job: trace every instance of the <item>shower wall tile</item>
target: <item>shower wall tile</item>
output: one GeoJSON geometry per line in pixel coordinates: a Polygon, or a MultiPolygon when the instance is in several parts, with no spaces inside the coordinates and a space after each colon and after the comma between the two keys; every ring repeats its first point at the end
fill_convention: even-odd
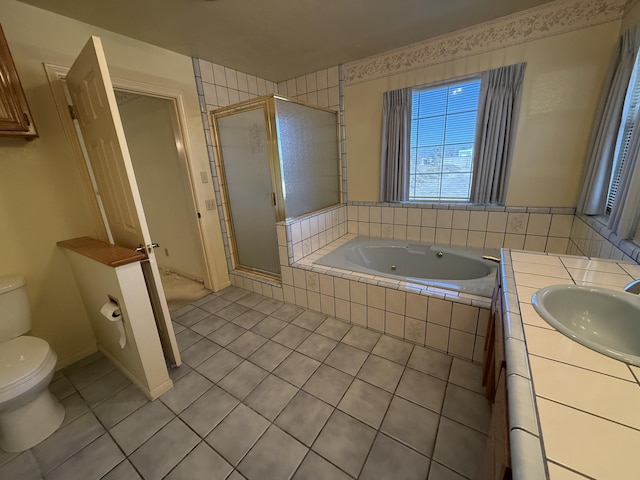
{"type": "MultiPolygon", "coordinates": [[[[216,202],[223,238],[227,267],[230,272],[234,269],[232,244],[230,237],[231,231],[228,210],[222,191],[223,178],[219,162],[216,157],[211,130],[209,112],[218,108],[224,107],[237,102],[250,99],[276,91],[276,83],[200,59],[192,58],[194,73],[201,111],[214,190],[214,197],[216,202]]],[[[253,291],[253,285],[249,285],[248,289],[253,291]]]]}
{"type": "Polygon", "coordinates": [[[344,87],[342,65],[331,67],[331,68],[313,72],[280,82],[276,85],[277,93],[309,104],[331,109],[337,111],[339,115],[340,135],[340,148],[341,176],[340,180],[341,188],[341,202],[346,203],[348,199],[347,192],[347,173],[346,130],[344,119],[344,87]]]}
{"type": "Polygon", "coordinates": [[[330,68],[310,73],[277,83],[277,92],[288,97],[339,111],[340,109],[340,101],[341,69],[338,65],[330,68]],[[311,97],[318,101],[312,102],[311,97]]]}

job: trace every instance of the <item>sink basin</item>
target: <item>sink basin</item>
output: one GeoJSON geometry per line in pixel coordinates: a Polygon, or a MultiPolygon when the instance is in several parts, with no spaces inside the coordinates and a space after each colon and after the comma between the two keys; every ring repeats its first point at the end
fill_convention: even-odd
{"type": "Polygon", "coordinates": [[[640,366],[640,296],[629,293],[602,288],[571,285],[554,285],[538,290],[533,297],[533,306],[540,316],[560,332],[581,344],[600,353],[629,364],[640,366]]]}

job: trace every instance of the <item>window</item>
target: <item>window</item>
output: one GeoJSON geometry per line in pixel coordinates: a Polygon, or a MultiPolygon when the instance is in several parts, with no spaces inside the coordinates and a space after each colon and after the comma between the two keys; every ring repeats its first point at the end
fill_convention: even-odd
{"type": "Polygon", "coordinates": [[[480,86],[480,78],[453,83],[443,86],[414,89],[412,93],[412,112],[410,142],[409,201],[469,201],[473,170],[473,153],[480,86]]]}
{"type": "Polygon", "coordinates": [[[610,214],[615,203],[620,185],[621,177],[625,161],[627,157],[634,129],[636,127],[640,108],[640,82],[638,78],[638,71],[640,59],[640,55],[636,57],[636,61],[626,94],[622,118],[623,120],[617,138],[611,178],[608,191],[605,214],[610,214]]]}

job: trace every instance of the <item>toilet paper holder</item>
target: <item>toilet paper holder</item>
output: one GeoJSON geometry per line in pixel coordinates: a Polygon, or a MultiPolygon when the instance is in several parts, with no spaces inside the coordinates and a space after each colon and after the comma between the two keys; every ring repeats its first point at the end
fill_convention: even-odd
{"type": "MultiPolygon", "coordinates": [[[[112,312],[112,317],[115,318],[122,317],[122,313],[120,307],[119,309],[119,301],[114,297],[108,294],[109,301],[117,305],[118,307],[115,311],[112,312]]],[[[121,321],[124,321],[124,318],[120,318],[121,321]]]]}
{"type": "Polygon", "coordinates": [[[122,350],[126,344],[126,334],[124,326],[124,316],[120,307],[119,301],[114,297],[108,294],[109,301],[104,304],[100,310],[100,314],[110,322],[114,322],[117,328],[119,338],[118,343],[122,350]]]}

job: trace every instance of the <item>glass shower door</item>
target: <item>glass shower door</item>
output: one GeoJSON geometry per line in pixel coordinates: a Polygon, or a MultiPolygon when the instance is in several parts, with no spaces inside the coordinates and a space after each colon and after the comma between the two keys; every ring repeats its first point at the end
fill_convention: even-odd
{"type": "Polygon", "coordinates": [[[223,166],[236,250],[236,257],[240,266],[278,276],[280,272],[276,227],[276,214],[272,201],[274,191],[270,163],[267,124],[264,105],[216,118],[223,166]]]}
{"type": "Polygon", "coordinates": [[[276,116],[277,136],[284,187],[284,193],[287,218],[299,216],[340,203],[337,117],[336,112],[328,111],[303,105],[276,97],[276,116]]]}

